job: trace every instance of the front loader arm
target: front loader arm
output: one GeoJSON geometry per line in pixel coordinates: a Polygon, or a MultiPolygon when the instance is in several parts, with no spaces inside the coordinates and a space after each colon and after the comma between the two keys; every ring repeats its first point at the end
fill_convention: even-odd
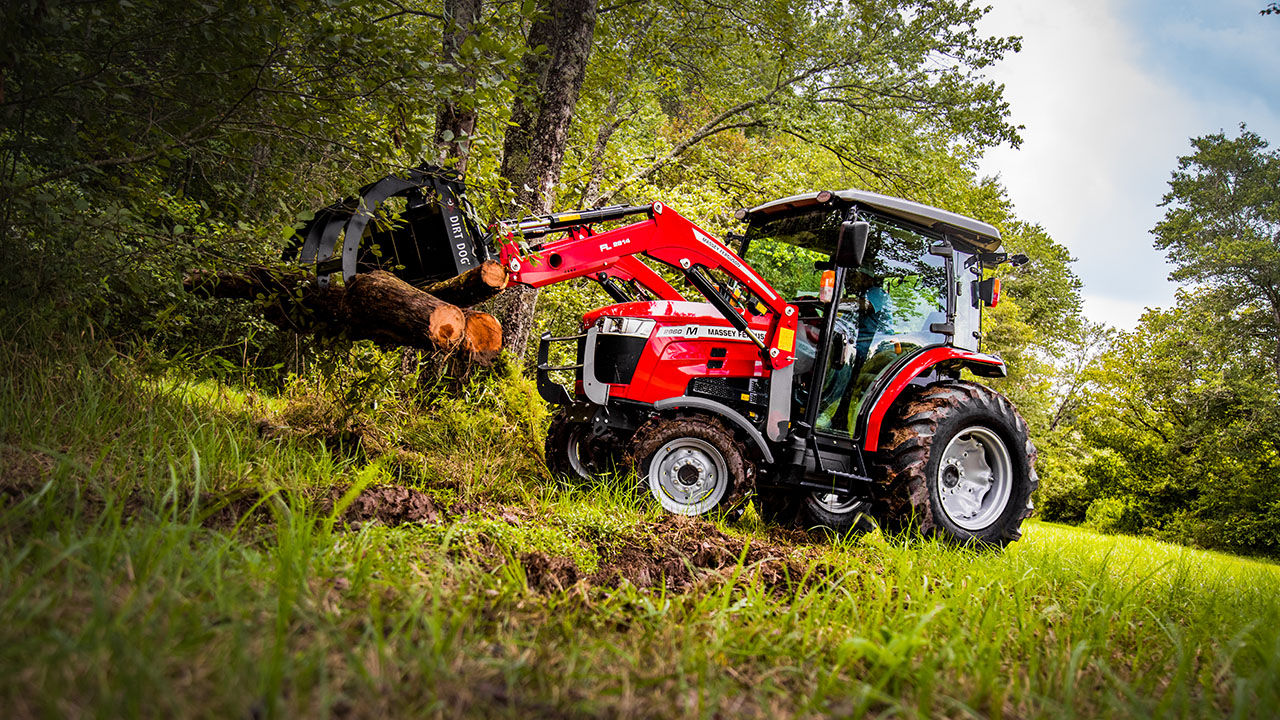
{"type": "Polygon", "coordinates": [[[633,282],[650,293],[658,299],[676,301],[687,299],[660,275],[647,265],[634,256],[625,256],[620,258],[614,263],[600,272],[603,276],[626,282],[633,282]]]}
{"type": "Polygon", "coordinates": [[[775,369],[785,367],[793,361],[797,311],[789,304],[733,251],[677,213],[657,202],[647,207],[617,209],[614,216],[595,218],[601,211],[589,211],[529,219],[506,225],[506,241],[500,249],[500,259],[515,281],[537,288],[578,277],[594,277],[600,273],[617,277],[629,275],[663,300],[680,298],[679,293],[636,257],[641,254],[682,271],[739,330],[746,330],[746,319],[706,287],[705,270],[720,270],[757,296],[775,317],[766,339],[759,344],[775,369]],[[647,210],[648,219],[601,233],[593,233],[587,223],[622,217],[617,213],[639,214],[647,210]],[[531,252],[523,252],[511,228],[526,235],[565,231],[565,237],[533,247],[531,252]]]}

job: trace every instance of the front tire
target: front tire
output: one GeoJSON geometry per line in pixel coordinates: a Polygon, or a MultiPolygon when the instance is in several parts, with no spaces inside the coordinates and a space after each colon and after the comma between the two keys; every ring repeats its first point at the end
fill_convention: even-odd
{"type": "Polygon", "coordinates": [[[695,416],[675,418],[655,417],[643,424],[635,433],[628,458],[642,481],[665,510],[676,514],[692,516],[707,514],[714,510],[734,508],[747,488],[747,463],[733,435],[718,421],[708,417],[695,416]]]}
{"type": "Polygon", "coordinates": [[[954,543],[1002,546],[1021,537],[1021,522],[1032,513],[1031,496],[1039,483],[1034,466],[1036,450],[1029,439],[1026,423],[1006,397],[975,382],[945,381],[931,385],[897,405],[886,423],[877,464],[888,482],[888,524],[897,529],[915,525],[922,532],[954,543]]]}
{"type": "Polygon", "coordinates": [[[549,427],[545,445],[546,464],[552,472],[578,480],[590,482],[600,479],[610,468],[609,456],[602,438],[594,437],[590,423],[571,421],[564,410],[554,416],[549,427]]]}

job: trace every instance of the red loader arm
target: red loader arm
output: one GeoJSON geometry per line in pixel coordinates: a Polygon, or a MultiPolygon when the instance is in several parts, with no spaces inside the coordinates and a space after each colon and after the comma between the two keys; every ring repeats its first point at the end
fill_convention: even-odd
{"type": "Polygon", "coordinates": [[[674,211],[657,202],[649,206],[610,208],[532,218],[501,224],[498,231],[506,239],[500,250],[500,259],[515,281],[535,288],[579,277],[605,276],[636,281],[660,299],[684,299],[670,284],[636,257],[642,254],[683,272],[687,278],[733,325],[755,340],[773,368],[783,368],[793,363],[797,317],[796,308],[788,303],[733,251],[674,211]],[[722,271],[757,296],[773,318],[766,340],[760,341],[747,330],[747,318],[717,291],[706,270],[722,271]],[[639,214],[649,214],[649,219],[595,234],[589,224],[639,214]],[[531,252],[523,253],[518,239],[541,236],[553,232],[566,232],[566,237],[532,247],[531,252]]]}

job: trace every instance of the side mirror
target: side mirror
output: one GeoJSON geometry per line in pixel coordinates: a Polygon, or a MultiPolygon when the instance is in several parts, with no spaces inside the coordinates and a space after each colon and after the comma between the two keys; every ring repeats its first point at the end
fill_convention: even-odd
{"type": "Polygon", "coordinates": [[[833,332],[830,353],[830,364],[832,368],[841,368],[848,362],[847,351],[848,340],[843,332],[837,330],[833,332]]]}
{"type": "Polygon", "coordinates": [[[840,267],[856,268],[862,265],[867,247],[870,226],[868,222],[862,221],[845,221],[840,228],[834,258],[835,264],[840,267]]]}

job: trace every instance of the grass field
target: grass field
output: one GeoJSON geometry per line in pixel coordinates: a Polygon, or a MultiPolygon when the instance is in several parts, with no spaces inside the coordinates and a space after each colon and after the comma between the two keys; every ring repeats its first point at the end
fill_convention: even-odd
{"type": "Polygon", "coordinates": [[[5,717],[178,716],[817,717],[821,716],[996,717],[1273,717],[1280,713],[1280,569],[1271,564],[1031,521],[1024,539],[1000,553],[960,550],[910,538],[822,538],[745,519],[722,524],[666,517],[616,483],[583,489],[549,476],[537,456],[543,415],[527,383],[473,387],[461,397],[392,402],[353,415],[316,388],[270,397],[182,379],[182,373],[141,374],[130,361],[94,354],[53,362],[8,345],[0,378],[0,707],[5,717]]]}

